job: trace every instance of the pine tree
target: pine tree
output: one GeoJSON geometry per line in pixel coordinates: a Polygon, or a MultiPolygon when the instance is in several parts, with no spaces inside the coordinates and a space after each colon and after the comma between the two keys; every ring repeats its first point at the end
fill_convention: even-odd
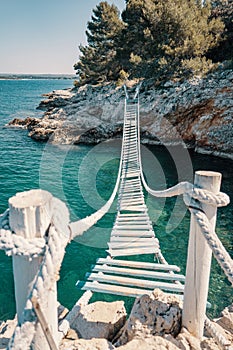
{"type": "Polygon", "coordinates": [[[74,66],[74,68],[77,72],[81,84],[103,82],[117,79],[118,74],[121,68],[116,58],[117,41],[124,26],[123,22],[119,17],[119,11],[115,5],[111,5],[106,2],[100,2],[93,11],[93,15],[87,25],[87,30],[86,32],[88,45],[79,47],[81,53],[79,61],[74,66]]]}
{"type": "Polygon", "coordinates": [[[159,72],[165,74],[184,74],[184,72],[194,73],[204,69],[208,69],[208,63],[205,58],[205,55],[209,49],[215,46],[220,39],[224,26],[222,22],[218,19],[209,19],[211,12],[211,8],[208,2],[204,7],[202,1],[192,0],[126,0],[126,9],[122,15],[123,20],[127,23],[126,43],[128,48],[128,59],[136,68],[141,65],[141,75],[143,71],[144,76],[149,76],[154,75],[159,72]]]}

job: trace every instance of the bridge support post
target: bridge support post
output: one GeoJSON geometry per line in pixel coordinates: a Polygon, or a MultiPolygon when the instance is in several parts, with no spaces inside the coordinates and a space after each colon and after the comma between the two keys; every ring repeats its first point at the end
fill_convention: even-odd
{"type": "MultiPolygon", "coordinates": [[[[47,231],[51,221],[52,211],[52,206],[51,204],[53,197],[49,192],[40,190],[31,190],[31,191],[19,193],[15,196],[9,199],[9,217],[11,230],[17,235],[29,240],[33,238],[43,238],[47,231]]],[[[25,255],[13,255],[13,267],[15,291],[16,309],[19,326],[24,322],[24,315],[23,311],[25,307],[29,292],[31,289],[33,281],[40,267],[42,260],[42,256],[34,257],[29,257],[25,246],[25,255]]],[[[57,295],[57,291],[56,280],[51,289],[40,298],[40,304],[44,313],[54,340],[57,341],[58,337],[57,295]]],[[[38,322],[32,345],[32,350],[37,350],[41,349],[45,350],[49,350],[50,348],[42,330],[41,326],[38,322]]]]}
{"type": "MultiPolygon", "coordinates": [[[[198,225],[193,215],[191,215],[190,230],[187,261],[186,272],[186,280],[184,294],[184,300],[182,321],[182,325],[187,328],[191,334],[200,339],[202,338],[203,333],[208,292],[212,252],[206,240],[202,234],[198,225]]],[[[221,173],[205,171],[197,171],[195,174],[194,186],[197,187],[202,188],[214,193],[219,193],[221,182],[221,173]]],[[[215,229],[216,221],[217,207],[205,204],[203,204],[201,208],[199,203],[190,203],[194,206],[197,206],[203,210],[208,218],[212,228],[215,229]]]]}

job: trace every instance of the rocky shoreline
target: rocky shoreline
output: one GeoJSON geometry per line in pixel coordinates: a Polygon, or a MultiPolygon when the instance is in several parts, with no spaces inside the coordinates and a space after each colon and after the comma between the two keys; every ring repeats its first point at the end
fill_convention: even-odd
{"type": "MultiPolygon", "coordinates": [[[[78,309],[76,304],[70,312],[59,304],[58,311],[60,335],[64,335],[62,332],[64,320],[72,320],[68,330],[60,343],[59,350],[111,350],[115,349],[124,350],[133,350],[137,349],[144,350],[214,350],[223,349],[223,348],[214,338],[208,328],[205,329],[203,338],[199,340],[193,336],[185,329],[181,327],[182,307],[182,303],[178,297],[166,294],[157,288],[149,295],[146,294],[136,299],[128,319],[123,301],[107,302],[98,301],[93,303],[81,305],[78,309]]],[[[222,311],[221,317],[209,322],[215,326],[217,333],[225,339],[225,349],[232,350],[233,334],[233,304],[222,311]]],[[[0,349],[6,349],[7,345],[16,325],[16,319],[1,323],[0,328],[0,349]]]]}
{"type": "MultiPolygon", "coordinates": [[[[141,139],[144,144],[167,145],[173,145],[182,144],[186,147],[195,149],[195,151],[233,159],[233,71],[229,69],[222,69],[203,78],[196,78],[185,82],[168,81],[157,86],[148,81],[144,82],[141,88],[140,97],[141,139]]],[[[28,128],[29,136],[38,141],[47,141],[59,144],[96,144],[110,138],[120,138],[122,133],[124,102],[124,90],[112,84],[107,84],[103,86],[95,86],[87,85],[82,87],[64,90],[58,90],[44,95],[44,99],[37,108],[44,111],[43,119],[29,118],[23,120],[15,119],[8,124],[11,126],[28,128]]]]}

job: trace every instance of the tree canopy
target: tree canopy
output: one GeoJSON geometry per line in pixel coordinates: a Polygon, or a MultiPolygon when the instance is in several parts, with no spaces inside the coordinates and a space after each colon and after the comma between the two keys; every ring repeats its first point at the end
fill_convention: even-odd
{"type": "Polygon", "coordinates": [[[93,11],[93,15],[87,25],[87,46],[80,45],[81,54],[79,60],[74,67],[77,72],[81,84],[115,81],[122,75],[134,78],[157,77],[161,78],[174,76],[179,77],[186,75],[204,73],[212,67],[210,51],[215,49],[223,38],[224,24],[220,17],[211,15],[213,10],[210,1],[192,0],[125,0],[126,5],[120,17],[120,13],[116,6],[108,4],[108,2],[100,2],[93,11]]]}

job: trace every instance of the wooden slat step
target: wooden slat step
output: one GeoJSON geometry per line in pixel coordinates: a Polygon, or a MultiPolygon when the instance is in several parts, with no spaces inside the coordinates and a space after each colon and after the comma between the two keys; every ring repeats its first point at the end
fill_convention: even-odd
{"type": "Polygon", "coordinates": [[[142,287],[142,288],[154,290],[155,288],[159,288],[163,290],[175,292],[179,293],[183,293],[184,289],[184,286],[180,284],[162,282],[158,281],[145,280],[126,277],[110,275],[106,275],[102,273],[87,273],[85,277],[90,281],[94,281],[107,283],[111,284],[122,285],[133,287],[142,287]]]}
{"type": "Polygon", "coordinates": [[[126,237],[116,236],[112,236],[110,239],[110,243],[115,242],[130,243],[128,244],[135,242],[140,242],[144,243],[148,241],[155,242],[153,243],[158,245],[158,240],[154,237],[148,237],[144,238],[140,237],[126,237]]]}
{"type": "Polygon", "coordinates": [[[148,247],[132,248],[124,249],[126,248],[118,249],[112,249],[106,250],[111,257],[126,256],[138,255],[147,254],[154,254],[158,253],[158,247],[152,246],[154,247],[148,247]]]}
{"type": "Polygon", "coordinates": [[[147,211],[144,212],[146,213],[136,213],[138,214],[132,213],[119,213],[117,217],[124,218],[129,218],[127,217],[133,218],[131,217],[139,218],[148,217],[147,211]]]}
{"type": "Polygon", "coordinates": [[[141,238],[150,237],[154,237],[154,233],[151,229],[151,231],[144,231],[128,230],[126,231],[122,230],[120,231],[116,230],[112,230],[111,235],[112,236],[133,237],[143,237],[141,238]]]}
{"type": "Polygon", "coordinates": [[[123,197],[119,198],[119,201],[122,203],[129,204],[127,203],[132,203],[132,204],[136,203],[140,204],[138,203],[144,203],[144,196],[142,195],[133,197],[132,194],[130,197],[130,195],[126,197],[127,198],[123,197]]]}
{"type": "Polygon", "coordinates": [[[150,217],[146,216],[142,218],[138,218],[134,217],[136,218],[131,217],[127,218],[121,218],[117,217],[115,221],[115,224],[122,224],[126,223],[131,224],[146,224],[146,223],[150,225],[152,224],[152,223],[149,218],[150,217]]]}
{"type": "Polygon", "coordinates": [[[108,285],[106,284],[95,282],[86,282],[78,281],[76,284],[77,287],[82,290],[91,290],[92,292],[96,292],[112,294],[117,295],[132,297],[138,297],[145,294],[151,294],[151,291],[147,291],[144,289],[136,289],[123,286],[108,285]]]}
{"type": "Polygon", "coordinates": [[[128,211],[132,211],[141,212],[145,210],[145,206],[128,206],[122,205],[121,207],[120,205],[120,210],[125,211],[123,210],[128,211]]]}
{"type": "Polygon", "coordinates": [[[134,192],[139,192],[139,190],[142,194],[143,193],[142,190],[141,184],[138,180],[138,177],[134,183],[130,183],[129,181],[129,184],[127,179],[123,184],[121,184],[119,191],[119,193],[123,194],[129,192],[129,193],[134,192]]]}
{"type": "Polygon", "coordinates": [[[140,230],[138,231],[145,230],[150,230],[152,229],[151,225],[146,224],[144,225],[130,225],[126,224],[124,225],[120,224],[122,225],[117,224],[117,226],[116,224],[117,230],[140,230]]]}
{"type": "Polygon", "coordinates": [[[143,193],[142,193],[138,191],[136,191],[137,189],[140,190],[140,188],[134,188],[136,187],[132,188],[132,190],[127,188],[127,189],[124,190],[126,191],[120,194],[121,197],[118,199],[120,200],[125,197],[127,199],[125,200],[130,200],[130,198],[130,196],[132,200],[133,199],[132,196],[135,195],[139,195],[143,200],[144,198],[144,197],[143,193]]]}
{"type": "Polygon", "coordinates": [[[124,183],[121,184],[120,190],[122,191],[122,190],[127,192],[128,190],[133,191],[138,191],[140,189],[142,192],[141,181],[140,183],[139,178],[135,179],[131,179],[129,180],[125,179],[124,183]],[[131,181],[134,180],[133,182],[131,181]]]}
{"type": "Polygon", "coordinates": [[[147,216],[146,212],[144,216],[138,216],[138,214],[136,214],[133,216],[126,217],[118,216],[116,218],[116,222],[130,222],[134,223],[137,222],[141,222],[145,223],[146,222],[150,222],[151,224],[151,219],[150,221],[148,214],[147,216]]]}
{"type": "Polygon", "coordinates": [[[138,240],[134,242],[130,241],[122,242],[111,242],[107,243],[109,249],[123,249],[140,248],[154,247],[158,247],[158,243],[155,241],[150,242],[150,238],[148,238],[148,242],[144,240],[145,241],[138,240]]]}
{"type": "Polygon", "coordinates": [[[143,199],[132,200],[134,199],[123,200],[119,200],[120,205],[122,206],[126,205],[124,206],[135,205],[141,205],[145,203],[144,199],[142,198],[143,199]]]}
{"type": "Polygon", "coordinates": [[[111,266],[107,265],[96,265],[91,269],[94,271],[102,272],[106,273],[124,275],[138,277],[142,277],[146,278],[157,279],[175,281],[185,281],[185,276],[180,274],[171,274],[168,272],[160,272],[149,270],[144,270],[132,268],[118,267],[111,266]]]}
{"type": "Polygon", "coordinates": [[[136,268],[142,269],[153,270],[159,270],[171,271],[180,272],[180,268],[178,266],[174,265],[162,264],[158,263],[142,262],[135,261],[121,260],[114,259],[108,258],[98,258],[96,262],[98,264],[106,264],[116,266],[120,266],[136,268]]]}

